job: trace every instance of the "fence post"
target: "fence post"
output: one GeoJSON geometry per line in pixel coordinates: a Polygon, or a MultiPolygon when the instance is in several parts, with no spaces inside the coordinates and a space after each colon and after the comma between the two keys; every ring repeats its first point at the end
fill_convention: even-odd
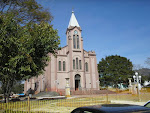
{"type": "Polygon", "coordinates": [[[6,112],[10,110],[8,110],[9,107],[7,106],[9,106],[7,101],[6,106],[6,112]]]}
{"type": "Polygon", "coordinates": [[[107,88],[106,98],[106,102],[108,105],[108,90],[107,88]]]}
{"type": "Polygon", "coordinates": [[[28,95],[28,113],[30,113],[30,97],[28,95]]]}

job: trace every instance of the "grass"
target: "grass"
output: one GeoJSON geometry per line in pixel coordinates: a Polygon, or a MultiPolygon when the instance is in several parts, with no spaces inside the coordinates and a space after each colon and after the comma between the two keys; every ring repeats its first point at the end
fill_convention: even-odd
{"type": "MultiPolygon", "coordinates": [[[[85,106],[100,104],[106,103],[106,95],[94,96],[91,95],[91,97],[79,98],[66,99],[52,100],[44,100],[34,101],[30,101],[30,109],[31,113],[48,113],[46,112],[53,113],[68,113],[72,111],[74,109],[78,107],[85,106]]],[[[27,101],[22,101],[18,102],[11,102],[6,104],[4,103],[0,103],[0,113],[2,112],[6,113],[24,113],[28,111],[29,106],[27,101]],[[12,111],[7,111],[10,110],[12,111]],[[5,109],[5,112],[4,111],[5,109]]],[[[112,94],[108,96],[108,100],[118,100],[135,101],[135,103],[138,99],[136,95],[126,94],[112,94]]],[[[150,100],[150,96],[149,98],[150,93],[144,93],[140,95],[142,102],[148,102],[146,101],[150,100]]]]}

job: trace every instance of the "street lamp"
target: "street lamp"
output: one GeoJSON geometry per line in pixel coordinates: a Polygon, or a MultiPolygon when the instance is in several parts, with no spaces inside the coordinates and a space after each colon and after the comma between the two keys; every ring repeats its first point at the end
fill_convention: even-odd
{"type": "Polygon", "coordinates": [[[135,72],[135,73],[134,77],[133,75],[134,83],[140,84],[141,82],[141,76],[138,76],[138,72],[135,72]]]}
{"type": "Polygon", "coordinates": [[[134,80],[134,84],[136,81],[135,80],[136,76],[134,74],[133,78],[134,80]]]}
{"type": "Polygon", "coordinates": [[[135,72],[135,75],[133,76],[134,82],[137,86],[137,91],[139,102],[140,100],[140,90],[139,92],[140,88],[140,86],[139,88],[141,81],[141,76],[138,76],[138,72],[135,72]]]}

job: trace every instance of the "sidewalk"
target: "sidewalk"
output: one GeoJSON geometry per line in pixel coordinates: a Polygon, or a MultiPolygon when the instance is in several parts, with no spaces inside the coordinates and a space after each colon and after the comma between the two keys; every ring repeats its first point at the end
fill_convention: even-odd
{"type": "Polygon", "coordinates": [[[139,105],[143,106],[146,102],[142,102],[130,101],[117,100],[111,100],[111,103],[114,104],[126,104],[139,105]]]}

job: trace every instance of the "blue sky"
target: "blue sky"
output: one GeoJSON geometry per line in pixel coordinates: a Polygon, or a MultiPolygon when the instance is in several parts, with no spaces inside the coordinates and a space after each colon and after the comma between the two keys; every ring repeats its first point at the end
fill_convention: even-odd
{"type": "Polygon", "coordinates": [[[72,9],[73,8],[78,22],[82,29],[82,36],[84,41],[83,44],[84,49],[88,51],[94,50],[97,55],[97,63],[103,58],[110,55],[119,55],[127,58],[131,60],[133,64],[140,65],[147,68],[145,61],[150,55],[150,0],[37,0],[42,6],[50,11],[54,18],[52,22],[54,29],[58,29],[58,33],[60,37],[61,43],[61,47],[66,46],[66,37],[65,33],[68,26],[71,15],[72,9]]]}

